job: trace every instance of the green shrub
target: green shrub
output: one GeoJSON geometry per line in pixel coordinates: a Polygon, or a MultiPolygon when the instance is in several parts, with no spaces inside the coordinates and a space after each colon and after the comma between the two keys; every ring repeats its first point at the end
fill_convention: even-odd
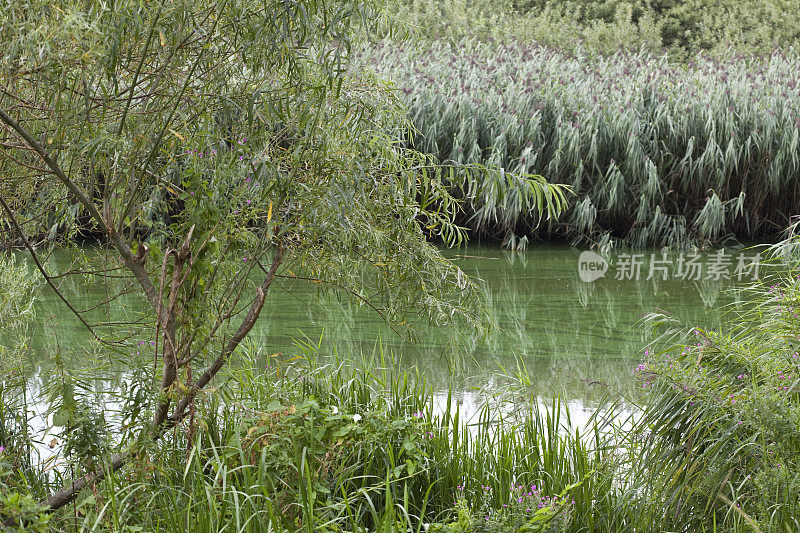
{"type": "Polygon", "coordinates": [[[465,37],[543,44],[570,51],[586,48],[603,53],[616,52],[620,47],[635,51],[644,48],[655,51],[668,50],[675,59],[685,59],[700,51],[722,52],[733,46],[738,52],[768,54],[779,48],[786,49],[797,46],[800,35],[800,15],[791,0],[481,0],[473,2],[461,0],[408,0],[391,4],[390,11],[415,26],[424,38],[457,41],[465,37]]]}
{"type": "Polygon", "coordinates": [[[23,532],[34,533],[47,533],[50,515],[46,512],[46,508],[37,502],[31,494],[11,487],[8,483],[8,478],[12,476],[10,461],[17,462],[15,458],[9,457],[12,452],[0,444],[0,528],[9,533],[23,532]]]}

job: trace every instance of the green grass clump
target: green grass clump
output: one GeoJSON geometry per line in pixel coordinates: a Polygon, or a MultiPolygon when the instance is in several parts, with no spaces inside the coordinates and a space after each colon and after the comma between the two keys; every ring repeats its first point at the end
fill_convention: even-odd
{"type": "Polygon", "coordinates": [[[800,63],[797,53],[777,53],[769,57],[733,56],[720,60],[700,56],[685,66],[677,66],[664,57],[641,52],[599,57],[584,53],[569,55],[541,46],[463,42],[459,44],[436,43],[417,48],[383,44],[367,51],[363,61],[396,83],[417,133],[406,135],[406,143],[443,161],[499,167],[509,172],[544,175],[549,182],[570,185],[577,196],[570,211],[557,222],[541,223],[542,216],[528,208],[495,174],[492,183],[482,184],[480,196],[468,197],[466,223],[476,230],[513,244],[530,235],[554,235],[606,245],[619,240],[635,246],[719,243],[733,236],[740,239],[772,238],[786,226],[800,199],[797,177],[800,172],[800,87],[795,76],[800,63]]]}
{"type": "MultiPolygon", "coordinates": [[[[537,405],[537,398],[526,398],[522,380],[512,380],[504,392],[466,419],[455,396],[436,396],[421,377],[380,356],[372,362],[316,363],[315,347],[304,346],[300,357],[282,361],[255,353],[240,360],[226,377],[225,385],[198,402],[195,415],[173,434],[155,443],[133,443],[131,464],[83,492],[74,506],[65,507],[41,523],[42,530],[183,532],[258,531],[512,531],[607,530],[615,495],[602,463],[603,452],[570,425],[567,408],[555,401],[548,409],[537,405]]],[[[8,475],[8,486],[26,498],[28,513],[40,511],[33,502],[87,465],[69,463],[60,467],[58,475],[39,474],[42,490],[38,490],[17,471],[8,475]]],[[[10,464],[25,451],[7,450],[1,461],[10,464]]]]}
{"type": "Polygon", "coordinates": [[[662,352],[650,353],[635,372],[646,395],[642,410],[624,446],[631,454],[629,475],[619,479],[648,481],[629,485],[629,490],[647,500],[652,520],[662,520],[674,531],[696,531],[714,521],[720,528],[759,531],[797,531],[800,526],[800,356],[797,332],[800,321],[800,275],[795,241],[787,264],[780,265],[766,281],[751,288],[746,305],[732,309],[726,328],[713,332],[682,326],[672,318],[657,314],[649,317],[668,337],[683,336],[683,342],[662,352]]]}

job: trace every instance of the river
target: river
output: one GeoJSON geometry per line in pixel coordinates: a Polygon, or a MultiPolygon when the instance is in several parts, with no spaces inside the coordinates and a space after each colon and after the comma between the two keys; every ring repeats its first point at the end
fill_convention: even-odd
{"type": "MultiPolygon", "coordinates": [[[[486,336],[444,328],[423,328],[412,342],[399,337],[382,323],[380,317],[368,308],[317,291],[316,286],[299,283],[284,284],[271,292],[270,299],[249,340],[266,357],[279,352],[286,356],[298,353],[297,340],[318,344],[322,360],[335,351],[340,357],[373,356],[381,347],[408,367],[415,366],[430,385],[439,390],[451,388],[464,393],[493,384],[501,372],[524,364],[531,379],[530,394],[544,398],[555,396],[588,408],[608,391],[628,392],[634,385],[631,371],[642,358],[649,331],[640,321],[646,312],[665,311],[691,324],[709,328],[719,327],[725,308],[739,297],[735,287],[749,281],[755,271],[737,272],[737,260],[756,255],[752,250],[722,250],[728,270],[712,269],[721,252],[695,253],[693,263],[701,265],[701,272],[689,270],[691,254],[673,253],[662,258],[660,251],[614,254],[604,275],[595,280],[582,280],[579,270],[580,252],[568,246],[537,244],[522,254],[476,245],[458,250],[446,250],[444,254],[475,279],[485,292],[487,307],[496,325],[486,336]]],[[[48,287],[41,287],[33,336],[32,372],[43,378],[52,370],[56,355],[68,366],[83,368],[95,366],[108,373],[109,366],[100,363],[117,359],[116,371],[124,372],[124,353],[109,357],[91,343],[87,331],[48,287]]],[[[62,293],[87,308],[106,297],[107,287],[101,282],[72,281],[61,286],[62,293]]],[[[105,313],[114,320],[135,319],[140,308],[131,294],[115,301],[110,309],[100,308],[98,319],[105,313]]],[[[56,265],[67,259],[55,255],[56,265]]]]}

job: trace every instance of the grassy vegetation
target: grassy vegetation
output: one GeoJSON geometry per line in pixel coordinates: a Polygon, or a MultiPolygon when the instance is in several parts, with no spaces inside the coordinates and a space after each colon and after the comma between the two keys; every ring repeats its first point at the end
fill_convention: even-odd
{"type": "MultiPolygon", "coordinates": [[[[134,443],[136,459],[128,470],[110,474],[75,504],[50,517],[50,527],[63,530],[164,531],[419,531],[433,523],[442,531],[505,531],[529,524],[529,531],[575,528],[603,531],[602,520],[614,503],[610,479],[600,476],[601,451],[591,449],[576,428],[571,428],[565,410],[556,403],[549,409],[539,409],[534,398],[518,398],[524,390],[524,371],[509,381],[507,392],[466,420],[455,397],[438,404],[422,378],[399,370],[391,359],[322,365],[315,363],[315,346],[301,346],[303,356],[284,363],[259,353],[238,362],[219,391],[199,401],[194,419],[173,437],[156,444],[134,443]]],[[[10,443],[2,455],[6,485],[14,493],[38,497],[86,467],[86,458],[74,453],[68,465],[47,473],[19,467],[28,450],[10,443]]],[[[110,445],[110,437],[101,431],[92,440],[110,445]]],[[[23,514],[6,505],[3,511],[19,519],[23,514]]],[[[4,405],[13,401],[9,395],[3,395],[4,405]]]]}
{"type": "MultiPolygon", "coordinates": [[[[584,432],[570,424],[568,409],[556,401],[544,408],[526,393],[528,377],[524,368],[504,377],[506,387],[485,397],[487,404],[466,418],[455,396],[437,401],[420,376],[401,370],[390,359],[326,364],[315,363],[314,347],[304,346],[304,356],[282,361],[255,353],[236,363],[220,389],[199,400],[193,417],[172,437],[156,444],[132,443],[135,459],[127,469],[107,475],[73,505],[47,515],[35,501],[90,466],[87,455],[74,453],[58,466],[26,463],[31,444],[9,438],[0,456],[1,512],[28,531],[330,531],[439,531],[443,532],[514,531],[789,531],[797,527],[796,375],[788,374],[785,386],[775,364],[767,371],[750,361],[746,378],[737,378],[745,366],[729,360],[742,355],[720,351],[706,363],[696,363],[709,343],[672,358],[653,356],[637,370],[645,390],[643,418],[602,426],[618,410],[598,409],[595,426],[584,432]],[[725,373],[710,377],[709,367],[725,373]]],[[[95,458],[109,453],[116,434],[109,426],[92,429],[87,425],[62,436],[67,443],[91,440],[99,445],[95,458]]],[[[18,401],[6,387],[2,392],[2,427],[6,433],[20,430],[18,401]]]]}
{"type": "MultiPolygon", "coordinates": [[[[379,350],[369,358],[322,356],[317,345],[298,344],[295,357],[269,355],[249,343],[220,377],[219,387],[199,397],[191,414],[171,437],[157,442],[138,440],[130,429],[154,399],[141,392],[151,360],[129,370],[123,390],[101,390],[77,376],[55,376],[50,385],[54,423],[64,426],[63,451],[57,463],[45,460],[48,444],[32,442],[29,431],[34,408],[27,403],[25,374],[4,372],[0,385],[0,510],[8,524],[24,525],[28,531],[597,531],[794,531],[800,524],[798,437],[800,371],[796,335],[800,289],[795,268],[753,289],[751,302],[731,316],[730,326],[717,333],[688,328],[660,315],[649,317],[664,331],[667,350],[649,353],[636,371],[642,391],[625,401],[637,407],[630,419],[620,418],[620,403],[602,404],[588,427],[574,427],[565,406],[555,400],[544,408],[531,393],[534,377],[522,366],[497,374],[500,385],[480,392],[486,404],[466,417],[456,395],[435,396],[423,377],[379,350]],[[38,503],[51,491],[103,463],[99,460],[122,448],[132,452],[130,465],[95,482],[74,504],[48,515],[38,503]],[[676,335],[688,335],[693,341],[676,341],[676,335]]],[[[790,242],[782,251],[797,254],[790,242]]]]}
{"type": "Polygon", "coordinates": [[[733,310],[725,328],[715,333],[687,327],[666,316],[653,314],[650,318],[668,337],[685,339],[666,350],[652,355],[637,368],[637,375],[648,395],[647,408],[638,424],[642,430],[642,463],[650,466],[642,473],[655,477],[650,498],[668,505],[677,524],[689,531],[707,523],[710,516],[730,518],[755,531],[796,531],[800,526],[800,361],[797,338],[800,280],[798,269],[797,240],[778,246],[780,263],[768,282],[752,287],[746,307],[733,310]]]}
{"type": "Polygon", "coordinates": [[[491,163],[507,170],[539,173],[552,182],[571,184],[578,195],[569,218],[542,231],[541,217],[496,176],[487,184],[479,176],[471,182],[484,193],[468,202],[468,213],[461,221],[511,247],[525,246],[530,235],[557,235],[607,248],[620,241],[633,246],[719,243],[732,236],[741,239],[774,238],[786,224],[796,205],[794,178],[798,171],[798,91],[792,73],[796,71],[800,14],[789,1],[562,0],[409,0],[390,4],[391,15],[410,23],[421,37],[417,47],[378,43],[365,54],[378,72],[395,80],[417,133],[406,141],[412,146],[446,161],[491,163]]]}
{"type": "Polygon", "coordinates": [[[541,219],[497,176],[491,183],[481,182],[482,194],[469,198],[466,223],[513,246],[532,234],[561,236],[607,246],[618,239],[634,246],[724,242],[729,236],[741,239],[773,238],[786,226],[799,200],[795,181],[800,168],[800,89],[795,74],[800,64],[797,53],[778,53],[765,58],[729,55],[723,60],[700,57],[683,67],[647,52],[619,53],[606,57],[587,54],[569,55],[536,45],[465,42],[459,44],[435,43],[418,48],[385,44],[372,49],[364,56],[372,68],[396,81],[417,133],[406,137],[408,145],[446,161],[492,165],[512,172],[541,174],[553,183],[568,183],[577,196],[569,213],[556,223],[541,224],[541,219]]]}

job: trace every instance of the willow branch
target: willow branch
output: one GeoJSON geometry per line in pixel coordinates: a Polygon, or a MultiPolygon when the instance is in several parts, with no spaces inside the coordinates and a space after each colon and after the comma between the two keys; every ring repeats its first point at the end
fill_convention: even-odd
{"type": "MultiPolygon", "coordinates": [[[[227,342],[220,355],[191,388],[170,417],[166,418],[163,423],[156,428],[151,441],[157,441],[168,431],[173,428],[187,416],[187,408],[197,395],[211,380],[222,367],[227,359],[252,328],[259,316],[264,304],[265,296],[275,277],[282,260],[285,249],[283,245],[279,244],[269,270],[246,317],[232,338],[227,342]]],[[[51,495],[44,504],[52,510],[56,510],[72,502],[83,489],[104,479],[107,472],[114,472],[118,470],[133,456],[129,451],[113,455],[110,463],[105,470],[98,470],[85,475],[51,495]]]]}
{"type": "Polygon", "coordinates": [[[0,107],[0,120],[19,134],[22,138],[39,156],[56,177],[78,200],[88,211],[104,232],[108,235],[126,266],[133,273],[154,309],[158,304],[158,295],[152,282],[149,278],[144,263],[144,257],[135,257],[126,241],[111,227],[85,192],[71,179],[65,173],[58,164],[44,148],[17,121],[6,113],[4,109],[0,107]]]}
{"type": "Polygon", "coordinates": [[[198,379],[194,386],[190,388],[186,395],[178,404],[171,419],[178,419],[186,409],[194,400],[200,390],[204,388],[219,371],[233,352],[255,324],[263,308],[267,292],[274,280],[278,269],[282,261],[285,250],[283,244],[279,244],[270,267],[261,286],[257,290],[257,294],[250,309],[237,330],[224,346],[216,360],[208,367],[198,379]]]}
{"type": "Polygon", "coordinates": [[[48,284],[56,294],[97,340],[100,340],[90,325],[85,321],[83,317],[70,303],[63,295],[48,274],[39,260],[36,253],[19,224],[12,211],[3,198],[0,195],[0,205],[7,214],[11,222],[23,243],[29,252],[36,266],[48,284]]]}

